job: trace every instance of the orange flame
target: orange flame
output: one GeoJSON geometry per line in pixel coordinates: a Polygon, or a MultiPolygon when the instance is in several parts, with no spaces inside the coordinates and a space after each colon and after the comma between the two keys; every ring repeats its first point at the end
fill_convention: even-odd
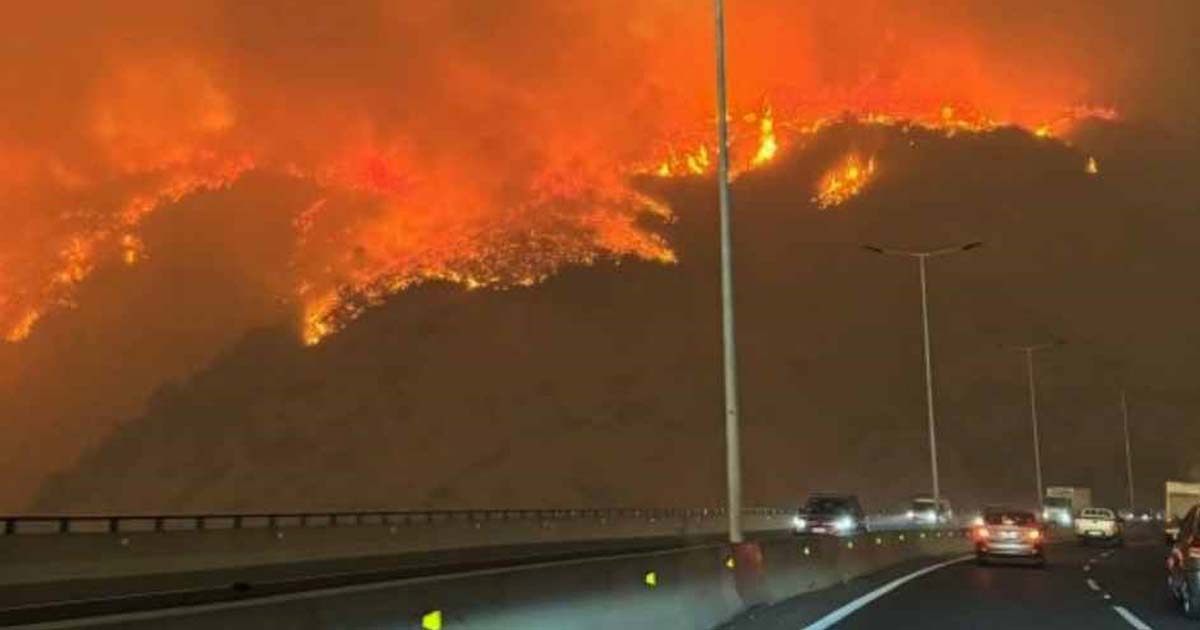
{"type": "Polygon", "coordinates": [[[856,154],[850,154],[821,177],[813,201],[820,209],[828,209],[842,204],[862,191],[872,181],[877,167],[874,158],[868,158],[865,162],[856,154]]]}
{"type": "MultiPolygon", "coordinates": [[[[393,2],[362,21],[357,9],[327,8],[345,3],[309,3],[285,23],[257,13],[253,2],[236,12],[212,11],[194,0],[182,11],[143,12],[132,3],[105,4],[98,47],[95,60],[62,53],[75,45],[51,10],[34,3],[0,24],[0,40],[29,43],[28,54],[0,58],[0,87],[21,97],[7,101],[0,130],[0,194],[9,208],[22,208],[0,234],[0,339],[23,340],[46,313],[74,306],[78,286],[102,266],[135,265],[155,254],[140,232],[146,218],[200,192],[233,186],[249,173],[297,179],[310,195],[293,210],[294,247],[277,290],[292,292],[304,341],[315,344],[395,292],[428,281],[454,282],[467,289],[529,287],[566,266],[627,258],[672,263],[676,252],[652,227],[672,220],[671,210],[637,192],[635,176],[706,177],[714,171],[711,77],[707,66],[709,15],[689,2],[642,2],[616,9],[610,0],[584,0],[539,22],[557,25],[549,34],[470,23],[444,3],[393,2]],[[329,34],[305,29],[332,23],[347,26],[346,38],[325,49],[329,34]]],[[[1080,119],[1116,117],[1112,109],[1071,105],[1094,90],[1086,67],[1039,54],[1039,64],[1020,73],[987,73],[995,54],[1014,64],[1012,51],[995,51],[955,17],[916,16],[903,2],[841,5],[764,0],[751,11],[731,14],[732,103],[730,157],[734,176],[773,166],[832,123],[852,119],[864,124],[936,130],[951,135],[1015,126],[1043,138],[1063,138],[1080,119]],[[925,45],[933,34],[947,34],[936,51],[925,45]]],[[[841,163],[820,181],[815,201],[821,208],[842,204],[874,179],[875,162],[841,163]]],[[[535,22],[554,3],[513,0],[535,22]]]]}

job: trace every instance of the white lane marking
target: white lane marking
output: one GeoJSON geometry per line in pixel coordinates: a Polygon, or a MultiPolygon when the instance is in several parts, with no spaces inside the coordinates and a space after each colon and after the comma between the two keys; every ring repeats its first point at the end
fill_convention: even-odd
{"type": "Polygon", "coordinates": [[[882,586],[855,599],[805,627],[805,630],[824,630],[833,626],[846,617],[906,583],[927,574],[950,565],[971,559],[975,555],[965,555],[920,569],[887,583],[882,586]]]}
{"type": "Polygon", "coordinates": [[[1100,586],[1093,579],[1089,578],[1086,581],[1089,588],[1094,591],[1100,591],[1100,586]]]}
{"type": "Polygon", "coordinates": [[[1111,607],[1128,623],[1134,628],[1138,630],[1152,630],[1152,627],[1147,624],[1131,612],[1122,606],[1115,605],[1111,607]]]}
{"type": "Polygon", "coordinates": [[[1108,593],[1104,593],[1103,595],[1103,599],[1106,600],[1111,600],[1111,595],[1108,593]]]}

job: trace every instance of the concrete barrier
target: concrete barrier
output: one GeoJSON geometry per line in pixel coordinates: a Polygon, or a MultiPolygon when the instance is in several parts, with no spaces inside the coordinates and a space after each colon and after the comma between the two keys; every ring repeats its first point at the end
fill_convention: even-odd
{"type": "MultiPolygon", "coordinates": [[[[573,630],[712,628],[733,617],[750,604],[740,595],[734,578],[739,567],[729,545],[706,544],[667,551],[555,563],[337,588],[171,610],[40,626],[44,628],[97,627],[198,629],[203,628],[424,628],[428,630],[502,630],[546,628],[573,630]]],[[[961,532],[892,532],[866,534],[852,538],[804,538],[767,540],[758,545],[762,555],[761,578],[767,599],[778,600],[866,575],[913,558],[968,552],[971,541],[961,532]]]]}
{"type": "MultiPolygon", "coordinates": [[[[302,562],[392,556],[400,554],[543,543],[673,537],[683,539],[721,534],[728,525],[724,515],[666,517],[640,516],[523,520],[414,522],[405,524],[349,525],[244,529],[218,528],[178,531],[122,531],[115,533],[49,533],[0,536],[0,586],[75,580],[99,579],[287,564],[302,562]]],[[[788,528],[788,515],[746,514],[744,520],[747,532],[779,531],[788,528]]]]}

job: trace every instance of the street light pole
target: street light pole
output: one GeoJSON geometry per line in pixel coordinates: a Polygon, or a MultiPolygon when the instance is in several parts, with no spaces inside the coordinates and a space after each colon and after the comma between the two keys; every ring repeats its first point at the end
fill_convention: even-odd
{"type": "Polygon", "coordinates": [[[936,443],[936,429],[933,397],[931,349],[927,297],[926,262],[928,255],[923,254],[918,257],[920,273],[924,358],[929,444],[933,495],[936,515],[940,509],[940,491],[939,472],[936,443]]]}
{"type": "Polygon", "coordinates": [[[1035,469],[1036,497],[1039,513],[1044,509],[1044,490],[1040,454],[1040,435],[1037,412],[1036,393],[1036,382],[1034,374],[1033,347],[1023,348],[1026,356],[1030,405],[1030,410],[1032,427],[1035,469]]]}
{"type": "Polygon", "coordinates": [[[1135,505],[1134,484],[1131,451],[1131,443],[1130,439],[1126,390],[1123,388],[1121,392],[1121,406],[1122,412],[1126,462],[1128,491],[1129,509],[1132,514],[1135,505]]]}
{"type": "Polygon", "coordinates": [[[730,543],[743,543],[741,519],[741,482],[739,416],[735,331],[732,258],[731,213],[732,202],[729,181],[729,151],[725,59],[724,0],[715,0],[717,125],[718,135],[718,180],[720,227],[723,352],[725,414],[728,532],[730,543]]]}
{"type": "Polygon", "coordinates": [[[1035,480],[1037,488],[1037,504],[1040,512],[1044,511],[1044,492],[1040,451],[1040,434],[1037,410],[1037,402],[1034,357],[1034,352],[1064,344],[1066,342],[1059,340],[1052,343],[1014,347],[1013,349],[1021,351],[1025,354],[1027,371],[1030,407],[1030,414],[1032,427],[1035,471],[1035,480]]]}
{"type": "Polygon", "coordinates": [[[934,406],[931,343],[927,289],[926,262],[928,258],[975,249],[983,242],[972,242],[967,244],[926,251],[913,251],[894,249],[864,244],[863,249],[879,254],[903,256],[917,259],[919,268],[921,295],[923,342],[926,398],[932,489],[932,493],[935,506],[941,506],[941,493],[937,452],[935,412],[934,406]]]}

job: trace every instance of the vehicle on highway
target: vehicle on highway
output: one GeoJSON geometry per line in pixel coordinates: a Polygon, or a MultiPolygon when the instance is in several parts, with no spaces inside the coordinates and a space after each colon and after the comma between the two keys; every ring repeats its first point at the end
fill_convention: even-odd
{"type": "Polygon", "coordinates": [[[912,501],[910,507],[906,513],[906,518],[910,523],[922,525],[936,525],[949,523],[953,515],[949,501],[945,499],[936,500],[928,496],[917,496],[912,501]]]}
{"type": "Polygon", "coordinates": [[[1200,484],[1176,481],[1165,481],[1165,502],[1164,517],[1166,521],[1166,526],[1164,530],[1166,544],[1171,545],[1175,540],[1179,531],[1179,525],[1185,513],[1194,505],[1200,503],[1200,484]]]}
{"type": "Polygon", "coordinates": [[[1091,491],[1089,487],[1047,486],[1043,503],[1042,519],[1046,523],[1071,528],[1074,515],[1084,508],[1091,507],[1091,491]]]}
{"type": "Polygon", "coordinates": [[[984,511],[982,525],[972,528],[977,562],[981,565],[986,565],[994,560],[1009,559],[1032,560],[1036,566],[1044,566],[1046,561],[1045,548],[1046,533],[1044,524],[1031,511],[1000,508],[989,508],[984,511]]]}
{"type": "Polygon", "coordinates": [[[1158,517],[1154,511],[1147,509],[1122,509],[1117,514],[1127,522],[1149,522],[1154,520],[1158,517]]]}
{"type": "Polygon", "coordinates": [[[1200,506],[1193,505],[1184,517],[1180,520],[1178,534],[1172,544],[1166,563],[1168,574],[1167,582],[1169,592],[1179,603],[1184,614],[1190,618],[1200,619],[1200,538],[1197,531],[1197,523],[1200,506]]]}
{"type": "Polygon", "coordinates": [[[826,494],[822,493],[810,496],[794,518],[792,529],[795,534],[809,534],[847,536],[867,531],[867,520],[857,496],[848,494],[826,494]]]}
{"type": "Polygon", "coordinates": [[[1088,544],[1093,541],[1100,541],[1117,545],[1124,545],[1124,520],[1108,508],[1091,507],[1082,509],[1076,516],[1074,520],[1074,529],[1077,539],[1083,544],[1088,544]]]}

